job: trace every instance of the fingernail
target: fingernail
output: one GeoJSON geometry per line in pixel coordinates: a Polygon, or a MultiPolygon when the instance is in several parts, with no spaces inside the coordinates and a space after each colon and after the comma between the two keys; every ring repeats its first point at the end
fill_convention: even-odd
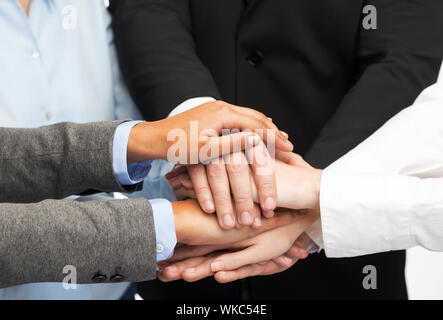
{"type": "Polygon", "coordinates": [[[275,214],[274,211],[270,210],[272,211],[263,211],[263,215],[267,218],[271,218],[274,217],[275,214]]]}
{"type": "Polygon", "coordinates": [[[226,227],[232,227],[234,224],[233,218],[231,217],[232,216],[228,214],[223,217],[223,222],[226,227]]]}
{"type": "Polygon", "coordinates": [[[283,259],[286,263],[290,264],[288,263],[292,263],[292,259],[290,259],[290,258],[285,256],[284,258],[283,256],[283,259]]]}
{"type": "Polygon", "coordinates": [[[255,228],[256,227],[260,227],[262,226],[261,219],[258,217],[256,217],[254,221],[255,228]]]}
{"type": "Polygon", "coordinates": [[[280,131],[281,134],[285,137],[286,137],[287,140],[289,138],[289,134],[283,131],[280,131]]]}
{"type": "Polygon", "coordinates": [[[287,139],[286,143],[289,147],[293,149],[294,147],[292,143],[288,140],[287,139]]]}
{"type": "Polygon", "coordinates": [[[188,273],[194,273],[195,272],[195,268],[188,268],[190,269],[186,269],[185,272],[188,273]]]}
{"type": "Polygon", "coordinates": [[[249,147],[251,147],[255,146],[260,143],[260,139],[257,135],[253,135],[248,137],[248,141],[249,147]]]}
{"type": "Polygon", "coordinates": [[[268,117],[268,121],[269,119],[272,123],[273,119],[269,117],[268,117]]]}
{"type": "Polygon", "coordinates": [[[241,215],[242,224],[246,225],[250,225],[253,221],[252,222],[252,218],[249,212],[243,212],[241,215]]]}
{"type": "Polygon", "coordinates": [[[212,263],[211,266],[211,271],[214,273],[220,271],[222,271],[224,269],[224,265],[223,262],[219,261],[212,263]]]}
{"type": "Polygon", "coordinates": [[[266,198],[266,199],[264,203],[264,207],[263,209],[267,211],[271,211],[275,209],[276,205],[274,198],[270,197],[266,198]]]}
{"type": "Polygon", "coordinates": [[[213,209],[215,209],[213,204],[211,200],[210,202],[209,200],[205,202],[204,205],[207,211],[211,211],[211,212],[215,210],[213,209]]]}

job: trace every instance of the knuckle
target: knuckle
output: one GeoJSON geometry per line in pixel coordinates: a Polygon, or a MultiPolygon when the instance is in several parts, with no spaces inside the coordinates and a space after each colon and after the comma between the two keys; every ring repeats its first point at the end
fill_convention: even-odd
{"type": "Polygon", "coordinates": [[[291,267],[292,263],[292,260],[290,261],[286,259],[278,259],[280,260],[280,264],[284,267],[287,268],[291,267]]]}
{"type": "Polygon", "coordinates": [[[216,108],[217,109],[222,112],[227,112],[231,110],[231,109],[230,105],[225,102],[221,101],[217,101],[213,103],[216,108]]]}
{"type": "Polygon", "coordinates": [[[228,168],[229,173],[236,175],[246,173],[248,173],[248,168],[245,164],[239,163],[233,163],[229,165],[228,168]]]}
{"type": "Polygon", "coordinates": [[[259,182],[257,187],[262,193],[265,192],[269,193],[273,193],[276,188],[276,185],[274,181],[263,181],[259,182]]]}
{"type": "Polygon", "coordinates": [[[208,176],[216,178],[225,176],[226,174],[226,169],[224,165],[214,164],[210,165],[207,167],[208,176]]]}
{"type": "Polygon", "coordinates": [[[210,194],[211,192],[210,188],[206,186],[197,186],[199,187],[195,187],[194,191],[196,192],[194,193],[201,195],[206,194],[210,194]]]}
{"type": "Polygon", "coordinates": [[[246,207],[253,207],[253,201],[252,196],[250,196],[246,194],[242,194],[242,195],[235,196],[235,201],[236,205],[243,208],[246,207]]]}
{"type": "Polygon", "coordinates": [[[188,173],[191,175],[193,175],[197,173],[201,170],[202,166],[203,165],[198,164],[196,165],[192,165],[187,167],[188,173]]]}

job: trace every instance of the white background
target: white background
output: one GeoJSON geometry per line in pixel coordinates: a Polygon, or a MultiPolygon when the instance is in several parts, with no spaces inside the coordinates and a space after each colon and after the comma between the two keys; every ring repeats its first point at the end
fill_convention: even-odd
{"type": "Polygon", "coordinates": [[[413,300],[432,299],[443,299],[443,253],[430,252],[422,248],[417,247],[409,250],[407,252],[406,276],[408,288],[409,298],[413,300]]]}

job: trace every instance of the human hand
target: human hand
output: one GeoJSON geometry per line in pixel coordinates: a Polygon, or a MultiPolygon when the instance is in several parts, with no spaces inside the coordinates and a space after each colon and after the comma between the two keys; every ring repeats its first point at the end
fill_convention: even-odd
{"type": "MultiPolygon", "coordinates": [[[[223,245],[235,243],[255,236],[263,232],[298,221],[297,212],[288,210],[281,211],[274,219],[264,221],[262,228],[260,230],[247,227],[225,230],[220,227],[215,216],[204,213],[200,208],[196,200],[187,200],[172,203],[177,240],[178,243],[194,246],[203,245],[223,245]]],[[[255,210],[260,210],[256,205],[255,210]]]]}
{"type": "MultiPolygon", "coordinates": [[[[269,188],[273,180],[278,189],[277,206],[294,209],[304,209],[319,210],[319,194],[322,171],[313,168],[298,155],[293,153],[288,153],[276,150],[276,157],[279,159],[274,162],[270,157],[256,162],[258,164],[268,163],[272,161],[271,169],[276,175],[275,181],[267,176],[259,176],[250,183],[244,182],[249,180],[249,169],[247,165],[237,166],[233,169],[228,165],[217,165],[215,173],[211,172],[212,168],[199,165],[179,168],[166,175],[175,193],[178,198],[198,198],[202,208],[208,208],[203,204],[213,197],[218,204],[217,213],[221,227],[228,228],[224,220],[225,215],[230,215],[234,217],[229,184],[235,199],[241,204],[236,205],[237,212],[243,212],[245,206],[250,206],[253,200],[259,203],[260,193],[259,188],[261,183],[264,189],[269,188]]],[[[261,222],[258,216],[254,216],[254,226],[258,228],[261,222]]],[[[265,211],[264,215],[269,218],[273,215],[265,211]]],[[[241,223],[241,215],[239,224],[248,225],[247,223],[241,223]]],[[[262,168],[259,164],[254,170],[262,168]]],[[[214,211],[205,209],[206,213],[214,211]]]]}
{"type": "Polygon", "coordinates": [[[261,205],[263,215],[269,218],[273,216],[277,201],[277,195],[274,162],[263,142],[254,147],[247,150],[246,155],[242,152],[231,154],[205,166],[201,165],[183,166],[166,175],[174,191],[180,192],[184,195],[188,194],[192,197],[196,197],[205,212],[210,213],[216,212],[221,226],[226,229],[234,228],[236,221],[239,225],[261,227],[261,213],[253,209],[253,190],[257,190],[256,192],[258,201],[261,205]],[[178,190],[184,185],[189,192],[185,192],[178,190]],[[235,216],[233,202],[235,202],[235,211],[240,214],[235,216]],[[231,199],[231,191],[233,196],[233,201],[231,199]]]}
{"type": "Polygon", "coordinates": [[[260,139],[254,132],[259,130],[260,136],[264,141],[275,140],[275,145],[278,150],[290,151],[294,148],[285,135],[281,133],[271,120],[261,113],[252,109],[234,106],[221,101],[207,103],[176,116],[153,122],[143,122],[133,127],[129,139],[127,156],[128,164],[147,160],[164,159],[174,163],[189,164],[197,164],[237,151],[244,150],[250,141],[251,136],[258,139],[252,139],[258,143],[260,139]],[[253,131],[251,132],[242,132],[221,136],[227,130],[253,131]]]}
{"type": "Polygon", "coordinates": [[[228,282],[251,276],[272,274],[286,270],[293,265],[296,261],[307,257],[306,248],[310,240],[303,232],[317,219],[319,213],[313,212],[298,217],[298,222],[265,232],[253,238],[231,245],[185,247],[179,248],[171,259],[163,263],[162,269],[158,274],[159,279],[166,282],[181,279],[192,282],[214,275],[215,279],[220,282],[228,282]],[[241,250],[232,252],[217,252],[220,250],[241,250]]]}

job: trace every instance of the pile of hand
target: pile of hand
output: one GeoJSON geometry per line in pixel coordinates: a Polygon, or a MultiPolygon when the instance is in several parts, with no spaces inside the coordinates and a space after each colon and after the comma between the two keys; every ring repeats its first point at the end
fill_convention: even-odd
{"type": "Polygon", "coordinates": [[[186,200],[173,203],[178,244],[172,257],[166,261],[160,262],[158,278],[164,282],[182,279],[192,282],[211,276],[223,283],[253,276],[274,274],[288,269],[299,260],[307,257],[309,247],[316,247],[305,232],[319,218],[319,195],[321,170],[314,169],[297,154],[277,149],[273,158],[264,142],[260,139],[258,143],[252,144],[241,152],[235,152],[213,160],[206,164],[178,165],[166,177],[174,191],[177,200],[186,200]]]}

